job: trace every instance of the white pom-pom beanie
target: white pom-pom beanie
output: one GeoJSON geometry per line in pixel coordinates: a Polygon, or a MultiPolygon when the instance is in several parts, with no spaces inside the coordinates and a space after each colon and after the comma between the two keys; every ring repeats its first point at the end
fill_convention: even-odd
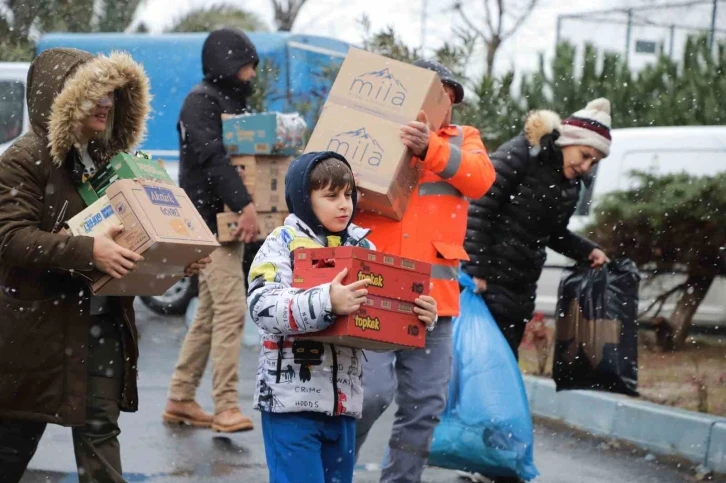
{"type": "Polygon", "coordinates": [[[610,132],[611,124],[611,109],[610,102],[604,98],[598,98],[588,103],[585,109],[579,110],[563,121],[560,127],[560,136],[555,143],[560,146],[577,145],[591,146],[607,156],[610,152],[611,138],[610,132]]]}

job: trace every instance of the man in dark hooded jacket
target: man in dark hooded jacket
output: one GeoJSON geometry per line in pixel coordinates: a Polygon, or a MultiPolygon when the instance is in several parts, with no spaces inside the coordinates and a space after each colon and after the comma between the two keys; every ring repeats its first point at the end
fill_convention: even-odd
{"type": "Polygon", "coordinates": [[[189,195],[212,231],[217,234],[216,214],[223,211],[225,205],[240,215],[236,237],[240,241],[223,245],[212,254],[212,262],[199,276],[199,304],[195,319],[186,336],[170,385],[168,402],[163,417],[167,423],[190,424],[197,427],[210,427],[217,432],[233,432],[253,429],[252,421],[239,411],[237,387],[238,381],[237,365],[246,309],[244,281],[242,271],[244,244],[255,239],[259,231],[257,216],[251,197],[235,170],[223,145],[222,114],[241,114],[247,110],[247,99],[252,91],[252,83],[259,58],[254,46],[242,30],[222,29],[210,33],[203,46],[202,61],[204,80],[194,87],[185,100],[180,115],[178,125],[180,148],[180,185],[189,195]],[[196,392],[211,352],[213,379],[214,416],[207,414],[195,401],[196,392]]]}

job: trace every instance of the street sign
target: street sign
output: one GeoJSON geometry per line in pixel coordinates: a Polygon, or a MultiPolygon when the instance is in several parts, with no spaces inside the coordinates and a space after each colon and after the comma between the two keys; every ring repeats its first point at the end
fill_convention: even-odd
{"type": "Polygon", "coordinates": [[[635,50],[637,54],[638,53],[655,54],[656,52],[656,42],[650,41],[640,40],[636,40],[635,50]]]}

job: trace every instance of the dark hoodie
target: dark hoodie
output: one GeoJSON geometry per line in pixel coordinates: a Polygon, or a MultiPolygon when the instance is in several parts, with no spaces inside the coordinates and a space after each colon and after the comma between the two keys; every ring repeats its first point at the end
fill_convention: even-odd
{"type": "Polygon", "coordinates": [[[211,33],[205,42],[202,51],[203,80],[193,88],[185,100],[179,117],[178,126],[180,149],[180,185],[190,196],[205,221],[213,232],[217,232],[216,213],[223,211],[225,204],[235,211],[240,211],[253,200],[232,165],[223,144],[221,116],[225,114],[241,114],[247,110],[246,100],[251,92],[251,83],[240,81],[235,77],[240,68],[251,63],[256,66],[259,62],[259,57],[253,44],[241,30],[231,29],[221,29],[211,33]]]}
{"type": "MultiPolygon", "coordinates": [[[[306,153],[294,160],[287,172],[285,182],[285,197],[288,211],[295,215],[325,241],[329,235],[336,235],[341,237],[341,244],[345,243],[347,236],[347,227],[352,223],[352,217],[344,231],[337,233],[332,233],[325,228],[313,212],[310,193],[310,184],[312,170],[318,162],[331,158],[341,160],[350,168],[348,161],[340,154],[330,151],[306,153]]],[[[354,184],[352,193],[353,209],[354,214],[357,203],[357,190],[354,184]]]]}
{"type": "Polygon", "coordinates": [[[239,81],[236,76],[240,68],[252,62],[256,68],[259,63],[259,58],[255,47],[247,36],[239,29],[221,29],[211,33],[204,43],[202,53],[202,66],[205,80],[229,87],[236,88],[245,88],[250,94],[251,90],[251,83],[239,81]]]}

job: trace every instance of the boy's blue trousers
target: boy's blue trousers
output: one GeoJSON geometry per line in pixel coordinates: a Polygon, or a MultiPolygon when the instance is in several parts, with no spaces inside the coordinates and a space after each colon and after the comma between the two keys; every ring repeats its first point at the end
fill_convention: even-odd
{"type": "Polygon", "coordinates": [[[262,425],[265,449],[270,478],[270,483],[352,483],[355,460],[355,442],[356,422],[354,418],[347,416],[329,416],[319,413],[310,412],[288,413],[272,413],[262,411],[262,425]]]}

